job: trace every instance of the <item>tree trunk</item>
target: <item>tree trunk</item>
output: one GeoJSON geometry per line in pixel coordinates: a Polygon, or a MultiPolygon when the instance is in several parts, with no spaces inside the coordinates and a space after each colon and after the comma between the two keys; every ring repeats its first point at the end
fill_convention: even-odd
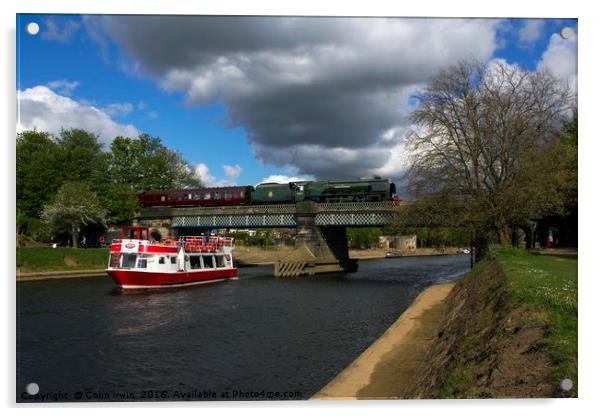
{"type": "Polygon", "coordinates": [[[74,224],[72,224],[72,246],[73,248],[77,248],[78,247],[78,243],[77,226],[74,224]]]}
{"type": "Polygon", "coordinates": [[[474,241],[475,261],[477,262],[487,257],[489,250],[490,238],[490,234],[487,230],[483,229],[476,229],[474,236],[474,241]]]}
{"type": "Polygon", "coordinates": [[[512,234],[510,228],[507,223],[506,219],[501,214],[495,219],[494,223],[499,239],[499,243],[503,245],[508,245],[512,244],[512,234]]]}

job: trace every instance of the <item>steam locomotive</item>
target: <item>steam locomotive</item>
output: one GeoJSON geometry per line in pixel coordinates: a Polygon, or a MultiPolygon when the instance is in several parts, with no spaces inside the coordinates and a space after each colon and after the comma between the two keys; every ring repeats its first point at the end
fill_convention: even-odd
{"type": "Polygon", "coordinates": [[[372,179],[329,181],[302,181],[285,184],[273,183],[263,183],[255,187],[251,186],[241,186],[221,187],[167,191],[145,191],[138,194],[139,203],[143,207],[166,206],[176,207],[197,206],[220,206],[274,204],[286,204],[306,200],[317,202],[372,202],[396,200],[396,186],[390,179],[382,179],[377,177],[372,179]]]}

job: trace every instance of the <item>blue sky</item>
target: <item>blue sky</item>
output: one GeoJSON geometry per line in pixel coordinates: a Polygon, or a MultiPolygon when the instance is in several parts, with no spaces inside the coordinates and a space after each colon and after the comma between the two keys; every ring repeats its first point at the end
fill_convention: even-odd
{"type": "Polygon", "coordinates": [[[235,20],[215,18],[172,20],[162,18],[62,15],[17,15],[17,89],[20,93],[19,129],[35,128],[57,132],[60,128],[79,127],[95,130],[106,143],[117,134],[134,135],[137,131],[160,137],[166,146],[180,151],[208,184],[256,184],[265,179],[357,177],[378,174],[398,179],[403,173],[403,135],[409,127],[406,118],[413,106],[411,95],[428,82],[428,76],[460,59],[471,57],[486,61],[498,58],[532,71],[545,64],[560,77],[576,83],[576,43],[577,23],[576,19],[506,20],[396,19],[382,22],[369,19],[310,20],[278,18],[235,20]],[[573,29],[573,38],[564,43],[557,33],[566,26],[573,29]],[[24,28],[32,21],[38,23],[41,31],[33,37],[24,28]]]}

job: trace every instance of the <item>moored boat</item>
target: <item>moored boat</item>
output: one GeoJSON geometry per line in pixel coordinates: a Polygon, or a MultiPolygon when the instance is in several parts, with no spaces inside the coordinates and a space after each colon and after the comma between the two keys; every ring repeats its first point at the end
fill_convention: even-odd
{"type": "Polygon", "coordinates": [[[139,239],[121,239],[113,240],[110,249],[110,256],[109,263],[106,273],[123,289],[161,288],[194,285],[221,281],[237,278],[237,270],[234,266],[232,254],[234,247],[234,239],[230,238],[213,236],[209,237],[201,236],[182,237],[177,241],[168,240],[162,243],[139,239]]]}

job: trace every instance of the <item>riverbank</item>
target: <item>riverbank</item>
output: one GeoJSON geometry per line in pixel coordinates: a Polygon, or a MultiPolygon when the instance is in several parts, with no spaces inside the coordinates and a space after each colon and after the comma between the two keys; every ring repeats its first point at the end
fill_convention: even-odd
{"type": "Polygon", "coordinates": [[[17,271],[17,281],[19,282],[43,280],[54,279],[76,278],[83,277],[91,277],[106,276],[106,272],[105,269],[93,269],[89,270],[85,270],[44,272],[38,272],[24,273],[17,271]]]}
{"type": "MultiPolygon", "coordinates": [[[[291,254],[294,248],[287,246],[258,247],[256,246],[236,246],[235,253],[235,259],[240,263],[252,265],[267,265],[272,264],[279,259],[291,254]]],[[[446,249],[428,248],[418,248],[414,250],[408,250],[400,253],[401,257],[411,256],[453,255],[458,253],[458,248],[451,247],[446,249]]],[[[380,259],[385,258],[389,250],[383,249],[369,249],[361,250],[349,249],[349,257],[362,260],[369,259],[380,259]]]]}
{"type": "Polygon", "coordinates": [[[421,357],[423,351],[429,347],[443,316],[442,310],[444,301],[453,288],[454,283],[430,286],[418,296],[412,304],[384,334],[326,386],[312,398],[317,400],[332,399],[348,400],[353,399],[394,399],[400,397],[400,392],[410,386],[406,384],[415,378],[416,364],[421,357]]]}
{"type": "Polygon", "coordinates": [[[468,277],[459,282],[450,295],[445,320],[439,331],[440,335],[426,356],[411,389],[404,392],[405,398],[514,398],[537,397],[578,397],[577,364],[577,258],[535,255],[507,247],[498,247],[493,249],[489,258],[479,263],[468,277]],[[573,387],[566,390],[561,388],[561,381],[569,379],[573,387]]]}
{"type": "Polygon", "coordinates": [[[97,275],[105,270],[107,264],[109,252],[108,248],[103,248],[77,249],[66,247],[57,248],[25,247],[16,247],[16,275],[18,281],[33,280],[44,278],[73,277],[77,277],[97,275]]]}
{"type": "Polygon", "coordinates": [[[498,247],[450,290],[435,285],[423,292],[393,326],[346,369],[315,395],[314,399],[453,398],[516,398],[539,397],[578,397],[577,364],[577,259],[557,256],[541,256],[510,248],[498,247]],[[572,388],[561,389],[561,381],[569,379],[572,388]]]}

